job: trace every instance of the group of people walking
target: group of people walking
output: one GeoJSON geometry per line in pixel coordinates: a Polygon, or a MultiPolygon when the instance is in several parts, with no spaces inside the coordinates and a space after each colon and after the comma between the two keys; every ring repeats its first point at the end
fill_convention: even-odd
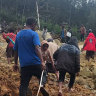
{"type": "MultiPolygon", "coordinates": [[[[71,37],[71,33],[66,33],[67,38],[69,35],[68,42],[66,41],[66,43],[61,45],[61,47],[54,43],[52,39],[45,40],[40,43],[40,41],[39,36],[37,32],[35,32],[37,22],[36,21],[34,18],[28,18],[26,21],[26,28],[22,29],[17,35],[12,34],[14,33],[9,33],[7,34],[3,33],[3,37],[8,41],[8,47],[10,43],[11,43],[7,37],[9,36],[14,42],[15,40],[15,44],[13,44],[11,49],[13,50],[14,50],[15,63],[13,68],[15,72],[16,71],[19,69],[18,64],[18,58],[19,56],[20,66],[20,75],[21,73],[20,80],[20,85],[19,96],[27,96],[27,90],[32,76],[36,76],[40,82],[40,80],[42,71],[43,69],[44,71],[42,79],[42,85],[40,90],[43,95],[44,96],[49,96],[49,94],[48,93],[43,90],[45,90],[44,87],[46,83],[47,79],[48,73],[55,73],[57,78],[57,80],[59,83],[59,89],[58,96],[63,96],[62,87],[65,77],[67,71],[70,75],[70,79],[68,87],[68,91],[72,91],[72,88],[75,81],[76,76],[79,74],[80,68],[80,50],[78,46],[78,41],[76,37],[71,37]]],[[[88,56],[93,53],[89,51],[96,51],[96,42],[95,35],[94,37],[92,31],[87,38],[85,42],[85,44],[82,50],[87,50],[86,47],[87,48],[91,49],[92,48],[89,48],[90,44],[90,42],[92,47],[94,43],[94,45],[95,49],[89,50],[88,49],[87,56],[88,56]],[[87,44],[89,44],[88,47],[87,44]]],[[[62,42],[63,40],[65,42],[63,35],[64,37],[63,31],[62,33],[62,42]]],[[[65,31],[64,26],[61,28],[64,29],[64,33],[65,31]]],[[[8,50],[11,48],[9,46],[7,50],[8,50]]],[[[93,58],[93,54],[91,57],[93,58]]],[[[8,55],[10,55],[9,52],[8,55]]]]}

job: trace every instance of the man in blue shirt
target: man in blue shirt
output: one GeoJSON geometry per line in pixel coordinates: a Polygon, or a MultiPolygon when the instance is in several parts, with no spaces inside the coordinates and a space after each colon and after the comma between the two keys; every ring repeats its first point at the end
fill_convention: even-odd
{"type": "Polygon", "coordinates": [[[67,32],[64,25],[62,25],[61,37],[61,41],[62,43],[66,43],[66,38],[67,32]]]}
{"type": "Polygon", "coordinates": [[[15,53],[15,61],[14,70],[17,71],[18,67],[18,55],[19,57],[21,72],[20,89],[19,96],[26,96],[27,92],[27,90],[29,83],[30,80],[33,75],[37,77],[40,80],[42,70],[41,69],[41,64],[43,69],[44,69],[44,64],[43,59],[41,53],[40,42],[38,34],[35,32],[36,22],[37,21],[33,18],[28,18],[26,22],[26,29],[21,30],[17,35],[16,38],[14,47],[15,53]]]}

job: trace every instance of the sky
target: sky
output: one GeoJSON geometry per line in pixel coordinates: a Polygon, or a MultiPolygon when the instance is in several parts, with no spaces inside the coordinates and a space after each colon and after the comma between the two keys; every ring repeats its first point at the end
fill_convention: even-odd
{"type": "MultiPolygon", "coordinates": [[[[89,1],[91,0],[86,0],[89,1]]],[[[96,0],[93,0],[95,1],[96,1],[96,0]]]]}

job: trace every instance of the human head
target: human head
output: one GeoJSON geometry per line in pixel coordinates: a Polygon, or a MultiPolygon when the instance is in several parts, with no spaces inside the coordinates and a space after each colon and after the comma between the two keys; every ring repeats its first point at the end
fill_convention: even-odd
{"type": "Polygon", "coordinates": [[[71,29],[70,25],[68,28],[69,29],[71,29]]]}
{"type": "Polygon", "coordinates": [[[31,17],[27,18],[26,22],[26,26],[30,27],[31,29],[35,31],[37,22],[35,18],[31,17]]]}
{"type": "Polygon", "coordinates": [[[41,47],[43,51],[46,51],[48,49],[49,45],[47,41],[45,39],[43,42],[42,40],[41,47]]]}
{"type": "Polygon", "coordinates": [[[91,31],[88,36],[89,37],[94,37],[95,39],[95,36],[91,31]]]}
{"type": "Polygon", "coordinates": [[[68,42],[68,44],[73,45],[79,49],[78,45],[78,41],[76,37],[74,36],[72,36],[68,42]]]}
{"type": "Polygon", "coordinates": [[[10,33],[14,33],[14,29],[11,29],[10,27],[9,32],[10,33]]]}
{"type": "Polygon", "coordinates": [[[44,29],[47,29],[47,26],[44,26],[44,29]]]}
{"type": "Polygon", "coordinates": [[[92,29],[89,29],[89,33],[92,32],[92,29]]]}
{"type": "Polygon", "coordinates": [[[19,27],[16,29],[19,31],[22,29],[19,27]]]}
{"type": "Polygon", "coordinates": [[[16,35],[19,31],[20,33],[21,28],[19,26],[16,31],[16,35]]]}
{"type": "Polygon", "coordinates": [[[62,25],[62,29],[66,28],[65,27],[65,25],[62,25]]]}
{"type": "Polygon", "coordinates": [[[6,32],[3,30],[1,30],[1,33],[6,32]]]}
{"type": "Polygon", "coordinates": [[[83,23],[82,25],[81,23],[81,27],[84,27],[83,23]]]}

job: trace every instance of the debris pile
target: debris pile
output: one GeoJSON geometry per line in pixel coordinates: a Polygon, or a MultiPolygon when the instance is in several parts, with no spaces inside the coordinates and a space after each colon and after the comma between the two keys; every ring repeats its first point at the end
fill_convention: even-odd
{"type": "MultiPolygon", "coordinates": [[[[66,96],[96,96],[96,91],[94,90],[96,87],[96,63],[95,59],[96,60],[96,55],[94,60],[92,60],[89,62],[84,58],[85,52],[81,53],[81,68],[80,77],[79,75],[76,79],[76,81],[74,85],[74,89],[73,87],[74,91],[71,93],[70,94],[67,90],[67,87],[69,79],[66,78],[64,83],[63,90],[63,95],[66,96]]],[[[2,36],[0,36],[0,45],[1,43],[0,48],[0,96],[19,96],[19,88],[20,80],[20,76],[19,72],[13,72],[13,64],[9,64],[8,66],[7,61],[5,53],[6,44],[7,44],[2,38],[2,36]]],[[[58,94],[58,83],[55,75],[53,74],[49,74],[48,79],[48,81],[45,87],[45,89],[49,92],[50,96],[57,96],[58,94]]],[[[33,77],[32,76],[32,80],[31,80],[28,92],[28,96],[36,95],[38,88],[38,82],[37,78],[33,77]]],[[[41,92],[39,96],[42,96],[41,92]]],[[[68,75],[67,76],[68,78],[68,75]]]]}

